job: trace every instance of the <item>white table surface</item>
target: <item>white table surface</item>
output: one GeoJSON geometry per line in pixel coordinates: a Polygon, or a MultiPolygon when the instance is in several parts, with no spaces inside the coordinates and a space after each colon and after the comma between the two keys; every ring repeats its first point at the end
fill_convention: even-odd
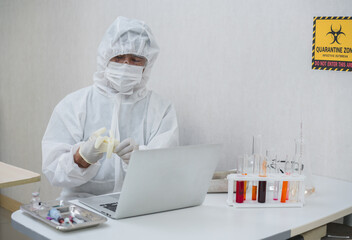
{"type": "MultiPolygon", "coordinates": [[[[69,232],[60,232],[18,210],[12,214],[12,224],[15,229],[35,239],[105,239],[200,239],[218,239],[222,240],[229,239],[285,239],[315,228],[352,213],[352,183],[344,181],[323,177],[314,176],[316,191],[313,195],[306,199],[306,205],[302,208],[243,208],[237,209],[226,205],[227,194],[208,194],[202,206],[118,220],[114,220],[109,218],[107,222],[95,227],[69,232]]],[[[75,199],[71,202],[83,206],[75,199]]]]}
{"type": "Polygon", "coordinates": [[[2,162],[0,162],[0,188],[10,187],[13,186],[30,183],[40,181],[40,174],[24,169],[15,166],[2,162]]]}

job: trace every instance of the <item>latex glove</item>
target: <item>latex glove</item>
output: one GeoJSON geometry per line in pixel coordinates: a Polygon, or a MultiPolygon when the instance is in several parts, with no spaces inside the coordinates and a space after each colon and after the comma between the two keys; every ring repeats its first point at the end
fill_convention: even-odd
{"type": "Polygon", "coordinates": [[[117,146],[114,150],[115,153],[118,154],[121,159],[127,164],[128,164],[131,156],[131,154],[134,150],[138,150],[139,146],[135,143],[133,139],[129,138],[124,140],[119,144],[117,146]]]}
{"type": "MultiPolygon", "coordinates": [[[[97,161],[103,157],[103,153],[102,149],[94,147],[98,138],[102,134],[106,131],[106,128],[101,128],[93,133],[88,140],[81,145],[79,149],[79,153],[81,156],[87,163],[92,164],[96,163],[97,161]]],[[[102,145],[101,143],[98,145],[102,145]]]]}
{"type": "Polygon", "coordinates": [[[119,141],[113,138],[115,137],[110,129],[110,137],[104,136],[105,137],[99,136],[98,136],[95,142],[95,148],[102,152],[107,152],[107,158],[111,158],[113,151],[117,146],[119,143],[119,141]]]}

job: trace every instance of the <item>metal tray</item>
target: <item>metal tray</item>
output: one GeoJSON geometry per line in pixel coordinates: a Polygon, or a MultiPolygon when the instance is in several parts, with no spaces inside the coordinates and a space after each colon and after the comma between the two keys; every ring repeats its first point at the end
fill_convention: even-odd
{"type": "Polygon", "coordinates": [[[70,231],[94,226],[98,225],[107,221],[107,218],[74,204],[64,201],[50,201],[46,202],[42,202],[40,209],[34,209],[31,204],[26,204],[21,206],[21,210],[26,213],[56,229],[62,231],[70,231]],[[66,223],[59,224],[58,222],[49,220],[47,218],[49,210],[54,207],[60,211],[61,215],[63,218],[71,216],[79,219],[85,221],[81,223],[64,224],[66,223]]]}

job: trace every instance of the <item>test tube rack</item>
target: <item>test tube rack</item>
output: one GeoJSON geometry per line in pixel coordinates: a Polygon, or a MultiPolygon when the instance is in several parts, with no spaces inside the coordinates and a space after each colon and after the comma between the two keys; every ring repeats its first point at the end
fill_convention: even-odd
{"type": "MultiPolygon", "coordinates": [[[[262,207],[266,208],[285,207],[303,207],[305,200],[304,201],[305,186],[304,182],[305,176],[303,175],[295,174],[287,175],[286,174],[274,174],[269,174],[265,178],[254,174],[249,174],[245,175],[241,174],[230,174],[227,176],[228,184],[228,191],[227,204],[234,207],[239,208],[258,208],[262,207]],[[234,187],[234,183],[237,181],[262,181],[273,182],[277,181],[282,183],[284,181],[293,182],[297,182],[297,195],[295,201],[290,200],[290,199],[283,203],[279,200],[273,200],[272,194],[268,194],[269,191],[267,191],[265,203],[261,203],[255,200],[251,200],[251,193],[246,195],[248,195],[248,199],[244,200],[243,203],[236,203],[233,191],[234,187]]],[[[278,192],[281,193],[281,191],[278,192]]]]}

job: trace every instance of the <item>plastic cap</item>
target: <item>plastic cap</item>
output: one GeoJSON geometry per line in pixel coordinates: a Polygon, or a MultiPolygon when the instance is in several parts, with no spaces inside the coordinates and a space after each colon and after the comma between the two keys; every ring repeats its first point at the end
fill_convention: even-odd
{"type": "Polygon", "coordinates": [[[34,197],[38,197],[39,196],[39,192],[33,192],[32,195],[34,197]]]}

